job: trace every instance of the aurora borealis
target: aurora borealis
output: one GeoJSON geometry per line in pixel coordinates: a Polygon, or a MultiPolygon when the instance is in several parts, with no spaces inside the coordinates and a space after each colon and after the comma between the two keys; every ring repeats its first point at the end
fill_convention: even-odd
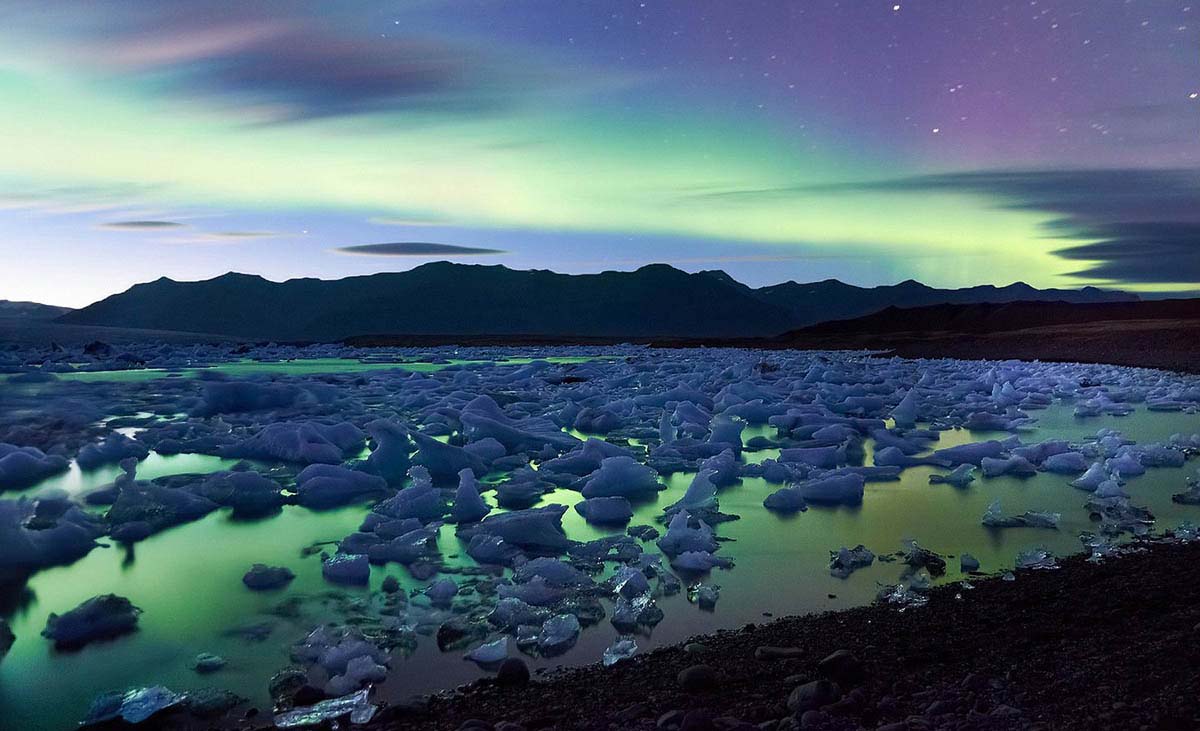
{"type": "Polygon", "coordinates": [[[1164,0],[810,2],[479,0],[296,2],[0,0],[0,252],[0,297],[78,306],[152,278],[200,279],[235,270],[276,278],[331,277],[410,267],[440,257],[577,273],[663,261],[690,270],[720,267],[750,284],[835,277],[867,286],[914,278],[939,287],[1022,280],[1037,286],[1118,286],[1148,291],[1192,290],[1200,280],[1200,6],[1164,0]]]}

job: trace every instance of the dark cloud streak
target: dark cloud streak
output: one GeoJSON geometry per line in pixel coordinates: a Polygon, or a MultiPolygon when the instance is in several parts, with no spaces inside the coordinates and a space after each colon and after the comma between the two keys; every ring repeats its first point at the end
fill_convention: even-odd
{"type": "Polygon", "coordinates": [[[693,195],[688,198],[732,203],[763,199],[780,199],[856,193],[969,193],[993,199],[1003,208],[1048,213],[1056,217],[1045,225],[1052,238],[1082,243],[1057,249],[1052,253],[1067,260],[1093,262],[1071,275],[1124,283],[1151,284],[1200,284],[1200,170],[1189,168],[1161,169],[1110,168],[1094,169],[957,172],[883,180],[746,190],[724,190],[693,195]]]}
{"type": "Polygon", "coordinates": [[[400,242],[344,246],[333,250],[338,253],[357,255],[402,257],[407,256],[452,256],[475,255],[491,255],[507,253],[503,250],[435,243],[415,242],[400,242]]]}

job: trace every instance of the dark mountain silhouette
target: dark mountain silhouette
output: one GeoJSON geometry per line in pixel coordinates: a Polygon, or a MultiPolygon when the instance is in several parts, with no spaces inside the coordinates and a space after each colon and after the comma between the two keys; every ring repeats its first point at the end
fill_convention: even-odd
{"type": "Polygon", "coordinates": [[[676,337],[717,338],[770,336],[819,321],[864,315],[894,304],[1048,298],[1076,301],[1133,300],[1133,295],[1095,289],[1038,291],[1024,284],[941,291],[911,281],[892,287],[860,288],[832,280],[808,284],[787,283],[754,290],[722,272],[687,273],[660,263],[631,271],[569,276],[543,270],[518,271],[502,267],[435,262],[407,271],[331,280],[299,279],[276,283],[257,276],[232,273],[201,282],[179,282],[164,278],[140,285],[59,318],[59,323],[212,333],[240,338],[297,341],[333,340],[372,335],[540,335],[594,337],[676,337]]]}
{"type": "Polygon", "coordinates": [[[22,301],[0,300],[0,319],[51,320],[72,311],[71,308],[49,305],[33,302],[22,301]]]}
{"type": "Polygon", "coordinates": [[[1197,352],[1200,341],[1200,298],[1094,303],[1040,302],[945,304],[913,308],[890,307],[867,316],[817,324],[765,340],[763,347],[818,349],[861,349],[886,352],[905,357],[1042,360],[1120,364],[1193,372],[1200,371],[1197,352]]]}

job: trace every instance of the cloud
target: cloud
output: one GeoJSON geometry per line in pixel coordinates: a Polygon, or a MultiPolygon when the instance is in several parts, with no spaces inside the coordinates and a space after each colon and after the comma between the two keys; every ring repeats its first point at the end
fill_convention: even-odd
{"type": "Polygon", "coordinates": [[[412,242],[400,242],[344,246],[334,249],[336,253],[355,255],[402,257],[406,256],[419,257],[442,256],[488,255],[508,253],[503,250],[434,243],[412,242]]]}
{"type": "Polygon", "coordinates": [[[1090,263],[1071,275],[1119,283],[1144,284],[1187,284],[1200,282],[1200,169],[1185,168],[1165,169],[1112,168],[1008,171],[976,171],[916,176],[896,179],[774,188],[714,191],[695,194],[688,198],[731,202],[873,192],[894,193],[971,193],[995,200],[1002,208],[1047,213],[1054,217],[1045,224],[1048,237],[1078,244],[1062,246],[1051,252],[1068,261],[1090,263]]]}
{"type": "Polygon", "coordinates": [[[103,228],[122,230],[146,230],[144,231],[178,228],[186,225],[180,222],[161,220],[129,220],[123,221],[107,222],[99,225],[103,228]]]}
{"type": "Polygon", "coordinates": [[[364,32],[351,24],[330,22],[327,12],[300,4],[270,12],[254,3],[231,4],[202,0],[184,9],[150,11],[144,14],[114,14],[115,20],[104,24],[104,31],[63,52],[101,73],[134,78],[176,98],[214,103],[242,111],[242,119],[255,123],[284,123],[379,112],[411,111],[469,113],[508,107],[520,96],[597,84],[595,78],[569,80],[561,67],[527,53],[483,48],[479,43],[411,31],[389,24],[385,32],[364,32]]]}

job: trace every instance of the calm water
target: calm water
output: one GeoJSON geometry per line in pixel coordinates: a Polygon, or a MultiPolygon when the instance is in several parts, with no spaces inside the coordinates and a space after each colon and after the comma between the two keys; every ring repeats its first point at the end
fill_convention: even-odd
{"type": "MultiPolygon", "coordinates": [[[[370,588],[340,588],[322,581],[319,557],[301,552],[313,543],[338,540],[356,528],[367,510],[366,505],[319,513],[288,506],[280,515],[255,522],[235,522],[225,510],[150,538],[129,551],[116,546],[97,549],[76,564],[36,573],[23,596],[9,596],[2,607],[18,639],[0,668],[0,728],[63,729],[76,723],[98,691],[159,682],[177,690],[209,686],[228,687],[266,709],[268,677],[288,663],[288,647],[321,621],[339,621],[392,573],[410,590],[419,586],[397,565],[373,568],[370,588]],[[67,610],[93,595],[111,592],[127,597],[144,610],[137,633],[71,653],[58,653],[39,635],[49,612],[67,610]],[[298,576],[284,591],[256,593],[242,587],[241,575],[255,562],[289,566],[298,576]],[[230,663],[216,674],[199,677],[188,666],[198,652],[218,653],[230,663]],[[266,637],[249,641],[240,630],[254,628],[266,637]]],[[[760,501],[777,487],[753,478],[720,492],[721,510],[743,517],[718,527],[718,535],[733,539],[720,550],[737,564],[732,571],[715,571],[708,580],[722,587],[715,613],[700,611],[682,594],[659,601],[667,617],[650,635],[637,638],[641,650],[711,630],[762,620],[764,611],[778,616],[844,607],[871,601],[881,584],[896,582],[902,565],[878,562],[842,581],[828,575],[828,551],[861,543],[879,554],[898,550],[906,537],[945,554],[973,553],[988,572],[1010,567],[1018,550],[1039,545],[1061,554],[1079,551],[1078,532],[1093,528],[1082,506],[1088,494],[1068,486],[1068,478],[1042,473],[1030,479],[980,477],[966,490],[926,482],[932,468],[905,469],[899,482],[868,484],[861,507],[820,508],[783,519],[765,510],[760,501]],[[985,508],[1000,497],[1006,514],[1047,509],[1063,513],[1060,530],[988,529],[978,524],[985,508]]],[[[1083,439],[1102,427],[1115,427],[1139,442],[1164,440],[1174,432],[1200,432],[1200,416],[1140,411],[1123,418],[1074,419],[1069,406],[1035,412],[1040,428],[1022,436],[1028,442],[1053,437],[1083,439]]],[[[456,685],[482,674],[458,652],[440,653],[431,637],[422,637],[418,649],[408,658],[397,656],[380,695],[398,698],[456,685]]],[[[1182,490],[1196,463],[1181,469],[1152,469],[1126,486],[1135,503],[1151,508],[1161,530],[1187,519],[1200,523],[1200,508],[1172,504],[1169,495],[1182,490]]],[[[219,470],[230,463],[209,456],[150,456],[139,468],[138,478],[219,470]]],[[[618,633],[606,621],[586,631],[570,654],[550,660],[532,660],[534,666],[593,663],[618,633]]],[[[684,492],[693,475],[677,474],[656,501],[638,506],[633,523],[648,523],[684,492]]],[[[88,473],[73,470],[29,491],[52,485],[75,491],[110,482],[118,471],[114,468],[88,473]]],[[[569,510],[563,522],[570,537],[583,541],[605,534],[569,510]]],[[[440,541],[447,563],[468,560],[449,526],[440,541]]],[[[945,431],[939,447],[1008,435],[945,431]]],[[[567,490],[546,496],[542,503],[574,504],[581,496],[567,490]]],[[[745,455],[755,462],[775,454],[769,450],[745,455]]],[[[945,580],[961,578],[952,559],[945,580]]],[[[747,430],[744,439],[770,430],[747,430]]]]}
{"type": "MultiPolygon", "coordinates": [[[[495,361],[482,361],[449,359],[444,362],[380,362],[338,358],[307,358],[302,360],[274,361],[245,360],[202,367],[173,370],[151,368],[105,371],[84,371],[56,374],[60,380],[87,382],[133,382],[163,378],[191,378],[205,372],[214,372],[237,377],[276,374],[298,376],[378,370],[400,369],[417,372],[431,372],[453,365],[492,363],[507,365],[520,365],[530,363],[534,359],[514,356],[495,361]]],[[[591,357],[548,357],[539,359],[561,364],[586,362],[595,359],[591,357]]]]}

